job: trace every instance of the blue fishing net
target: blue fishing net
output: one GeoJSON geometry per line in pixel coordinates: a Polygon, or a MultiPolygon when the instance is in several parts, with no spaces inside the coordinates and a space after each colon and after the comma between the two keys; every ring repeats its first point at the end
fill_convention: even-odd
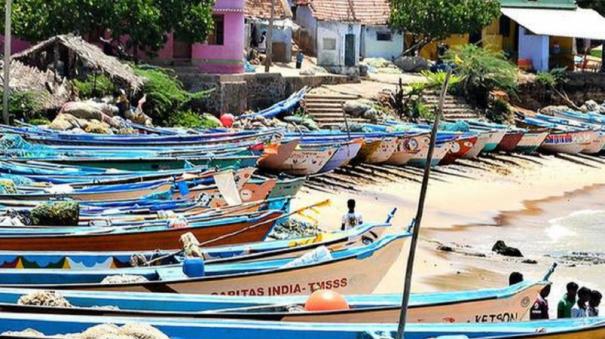
{"type": "Polygon", "coordinates": [[[171,200],[172,198],[172,193],[169,189],[168,191],[162,192],[153,193],[145,196],[141,199],[148,200],[171,200]]]}
{"type": "Polygon", "coordinates": [[[36,144],[32,144],[24,140],[21,136],[13,134],[4,134],[0,140],[0,153],[1,153],[7,156],[26,158],[40,158],[56,156],[57,152],[53,149],[47,146],[36,144]]]}
{"type": "Polygon", "coordinates": [[[470,131],[470,127],[469,124],[463,121],[459,121],[455,122],[441,122],[439,125],[440,130],[454,132],[466,132],[470,131]]]}

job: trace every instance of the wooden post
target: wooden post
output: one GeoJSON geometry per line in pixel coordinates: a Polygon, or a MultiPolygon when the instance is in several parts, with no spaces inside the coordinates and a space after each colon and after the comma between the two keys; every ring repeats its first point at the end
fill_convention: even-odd
{"type": "Polygon", "coordinates": [[[277,0],[272,0],[271,3],[271,15],[269,21],[269,28],[267,36],[266,45],[266,53],[265,68],[265,72],[269,72],[272,61],[272,45],[273,31],[275,11],[275,1],[277,0]]]}
{"type": "Polygon", "coordinates": [[[445,80],[441,90],[439,103],[432,129],[427,157],[427,162],[425,166],[423,179],[421,187],[420,195],[416,217],[415,216],[409,254],[407,262],[401,309],[397,335],[397,339],[403,339],[406,321],[408,304],[409,300],[415,255],[420,228],[423,214],[424,204],[426,197],[431,168],[431,163],[434,151],[439,122],[441,116],[443,111],[444,101],[448,86],[452,70],[449,68],[445,80]]]}
{"type": "Polygon", "coordinates": [[[4,62],[3,89],[3,119],[5,124],[9,125],[9,102],[10,80],[10,73],[11,51],[11,28],[12,22],[11,18],[12,8],[12,0],[6,0],[5,7],[5,21],[4,44],[4,62]]]}

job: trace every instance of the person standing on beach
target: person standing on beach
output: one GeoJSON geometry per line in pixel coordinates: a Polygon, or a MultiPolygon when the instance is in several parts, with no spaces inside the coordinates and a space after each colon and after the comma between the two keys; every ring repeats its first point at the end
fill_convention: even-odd
{"type": "Polygon", "coordinates": [[[559,302],[557,309],[557,318],[561,319],[562,318],[571,318],[571,311],[576,301],[576,297],[578,289],[578,285],[574,282],[571,282],[566,285],[567,292],[559,302]]]}
{"type": "Polygon", "coordinates": [[[342,221],[341,230],[347,230],[358,226],[363,224],[363,219],[360,213],[355,212],[356,202],[354,199],[349,199],[347,202],[348,212],[342,217],[342,221]]]}
{"type": "Polygon", "coordinates": [[[594,289],[591,293],[589,302],[588,311],[588,316],[591,317],[595,317],[599,316],[599,306],[602,298],[602,294],[598,291],[594,289]]]}
{"type": "Polygon", "coordinates": [[[592,291],[585,287],[579,289],[577,294],[578,298],[577,302],[571,310],[571,318],[580,318],[588,316],[588,303],[590,299],[592,291]]]}
{"type": "Polygon", "coordinates": [[[537,299],[531,309],[530,314],[530,320],[538,320],[549,319],[549,309],[547,297],[549,296],[551,289],[551,285],[546,285],[540,292],[537,299]]]}

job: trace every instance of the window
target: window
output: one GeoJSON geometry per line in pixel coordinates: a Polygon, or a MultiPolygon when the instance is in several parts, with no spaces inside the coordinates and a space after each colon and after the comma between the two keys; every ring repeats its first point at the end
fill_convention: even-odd
{"type": "Polygon", "coordinates": [[[326,50],[336,50],[336,39],[330,38],[324,38],[323,41],[323,49],[326,50]]]}
{"type": "Polygon", "coordinates": [[[213,15],[214,26],[212,30],[209,34],[207,40],[210,45],[224,45],[224,15],[213,15]]]}
{"type": "Polygon", "coordinates": [[[392,32],[388,31],[378,31],[376,35],[376,39],[379,41],[392,41],[392,32]]]}

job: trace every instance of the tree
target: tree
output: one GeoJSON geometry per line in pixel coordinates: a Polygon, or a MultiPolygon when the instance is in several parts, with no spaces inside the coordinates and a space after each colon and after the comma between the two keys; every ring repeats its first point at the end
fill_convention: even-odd
{"type": "MultiPolygon", "coordinates": [[[[113,39],[129,37],[125,41],[128,48],[135,52],[139,50],[152,54],[164,46],[169,32],[175,32],[181,40],[192,43],[205,41],[209,30],[213,27],[212,12],[214,0],[53,0],[14,0],[13,11],[14,35],[30,41],[40,41],[58,34],[73,33],[84,36],[110,32],[113,39]]],[[[0,4],[4,6],[4,0],[0,0],[0,4]]]]}
{"type": "Polygon", "coordinates": [[[493,22],[500,15],[500,5],[499,0],[392,0],[390,24],[393,28],[400,29],[413,34],[415,43],[405,52],[415,52],[431,42],[443,39],[453,34],[461,34],[478,32],[484,27],[493,22]]]}

